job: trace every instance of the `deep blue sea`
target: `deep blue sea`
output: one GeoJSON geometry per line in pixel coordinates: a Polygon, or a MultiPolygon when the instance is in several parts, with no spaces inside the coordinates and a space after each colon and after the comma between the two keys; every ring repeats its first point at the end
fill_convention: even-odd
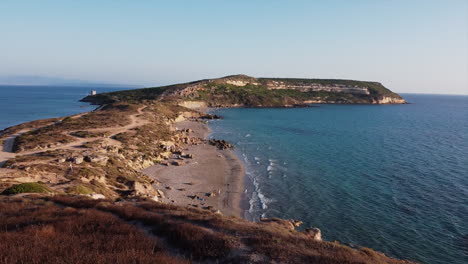
{"type": "Polygon", "coordinates": [[[415,260],[425,263],[468,263],[468,96],[420,95],[404,94],[410,105],[321,105],[317,107],[288,109],[221,109],[214,112],[223,116],[223,120],[211,122],[212,137],[225,139],[237,145],[237,153],[246,164],[248,181],[246,193],[250,207],[246,214],[247,218],[257,220],[261,217],[276,217],[297,219],[304,221],[303,227],[319,227],[325,240],[338,240],[344,243],[369,247],[395,257],[415,260]]]}
{"type": "MultiPolygon", "coordinates": [[[[468,96],[419,95],[405,94],[405,98],[413,104],[403,105],[321,105],[317,107],[289,109],[222,109],[215,112],[224,116],[223,120],[209,123],[213,131],[212,137],[226,139],[236,144],[237,153],[246,164],[247,172],[247,196],[250,208],[246,213],[247,218],[257,220],[262,216],[298,219],[304,221],[303,227],[315,226],[321,228],[325,240],[370,247],[392,256],[420,261],[424,263],[468,263],[468,96]]],[[[91,110],[95,107],[78,101],[93,89],[101,92],[128,89],[123,87],[86,87],[0,86],[0,129],[20,123],[38,119],[65,116],[91,110]]]]}
{"type": "Polygon", "coordinates": [[[125,87],[72,87],[66,86],[62,87],[58,86],[10,86],[0,85],[0,130],[10,126],[34,120],[55,117],[61,117],[88,111],[93,110],[96,106],[91,106],[87,103],[78,102],[85,96],[92,90],[96,90],[98,93],[103,92],[107,92],[125,89],[130,89],[125,87]]]}

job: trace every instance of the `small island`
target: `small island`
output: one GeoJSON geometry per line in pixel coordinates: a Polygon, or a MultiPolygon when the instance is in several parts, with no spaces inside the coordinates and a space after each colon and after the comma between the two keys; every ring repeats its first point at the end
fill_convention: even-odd
{"type": "MultiPolygon", "coordinates": [[[[256,78],[243,75],[234,75],[225,77],[167,86],[89,95],[81,100],[100,106],[94,111],[67,117],[33,121],[8,128],[0,132],[0,139],[3,149],[0,153],[0,199],[6,206],[0,223],[17,232],[34,218],[36,222],[29,230],[37,236],[52,236],[71,245],[81,245],[76,240],[63,238],[80,236],[97,244],[113,241],[137,252],[132,258],[123,255],[119,257],[146,262],[151,261],[173,263],[203,262],[260,263],[411,263],[407,261],[393,259],[370,249],[358,247],[352,248],[337,242],[323,241],[320,229],[313,227],[297,230],[301,223],[298,219],[262,219],[257,223],[242,219],[242,195],[244,188],[244,167],[231,149],[236,147],[221,139],[208,139],[209,129],[205,122],[221,117],[206,113],[207,108],[220,107],[302,107],[318,103],[353,104],[405,104],[405,100],[379,83],[345,80],[270,78],[256,78]],[[131,238],[112,235],[126,229],[131,238]],[[58,222],[68,223],[71,227],[65,230],[58,222]],[[99,229],[82,233],[92,225],[99,229]],[[93,236],[94,232],[102,232],[103,236],[93,236]],[[159,254],[148,254],[155,251],[159,254]]],[[[18,255],[21,248],[12,247],[4,249],[18,255]]],[[[97,256],[106,253],[106,249],[92,251],[97,256]]],[[[79,246],[78,252],[84,253],[87,247],[79,246]]],[[[69,260],[77,257],[70,251],[69,260]]],[[[34,254],[47,254],[48,250],[34,254]]]]}

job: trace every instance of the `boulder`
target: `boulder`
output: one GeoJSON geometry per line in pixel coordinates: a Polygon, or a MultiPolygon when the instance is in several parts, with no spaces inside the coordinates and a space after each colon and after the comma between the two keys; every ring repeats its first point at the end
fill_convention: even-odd
{"type": "Polygon", "coordinates": [[[109,158],[107,156],[93,155],[89,155],[84,157],[84,160],[88,162],[93,162],[98,163],[102,165],[106,165],[109,158]]]}
{"type": "Polygon", "coordinates": [[[234,145],[233,145],[228,142],[224,140],[211,139],[207,142],[211,145],[215,146],[219,149],[223,149],[221,150],[228,149],[233,149],[234,147],[234,145]]]}
{"type": "Polygon", "coordinates": [[[158,195],[158,197],[163,198],[165,198],[165,195],[163,191],[158,189],[157,191],[156,189],[156,191],[158,195]]]}
{"type": "Polygon", "coordinates": [[[204,194],[208,197],[211,197],[216,196],[216,193],[214,192],[208,192],[204,194]]]}
{"type": "Polygon", "coordinates": [[[133,196],[142,196],[153,197],[158,195],[158,191],[157,193],[150,183],[146,183],[134,181],[131,181],[127,183],[127,184],[132,193],[133,196]]]}
{"type": "Polygon", "coordinates": [[[312,238],[316,241],[322,241],[322,238],[320,229],[316,228],[307,228],[305,231],[306,235],[312,238]]]}
{"type": "Polygon", "coordinates": [[[179,160],[174,160],[173,162],[172,160],[172,165],[179,166],[183,165],[185,163],[183,161],[179,160]]]}
{"type": "Polygon", "coordinates": [[[188,158],[192,159],[193,158],[193,154],[185,154],[184,156],[183,154],[183,158],[188,158]]]}
{"type": "Polygon", "coordinates": [[[304,223],[301,221],[291,219],[290,221],[291,223],[294,227],[298,227],[302,224],[304,223]]]}
{"type": "Polygon", "coordinates": [[[74,163],[77,164],[81,164],[83,162],[84,158],[81,156],[76,156],[78,157],[74,157],[70,160],[74,163]]]}
{"type": "Polygon", "coordinates": [[[277,218],[270,218],[272,219],[266,218],[261,218],[260,221],[264,223],[272,224],[276,224],[284,227],[289,230],[296,230],[294,229],[302,224],[302,221],[297,221],[292,219],[288,220],[281,219],[277,218]]]}
{"type": "Polygon", "coordinates": [[[222,119],[222,117],[218,115],[212,114],[207,114],[202,116],[199,118],[204,119],[212,120],[217,119],[222,119]]]}
{"type": "Polygon", "coordinates": [[[93,199],[106,199],[106,197],[102,194],[93,193],[93,194],[88,195],[93,199]]]}

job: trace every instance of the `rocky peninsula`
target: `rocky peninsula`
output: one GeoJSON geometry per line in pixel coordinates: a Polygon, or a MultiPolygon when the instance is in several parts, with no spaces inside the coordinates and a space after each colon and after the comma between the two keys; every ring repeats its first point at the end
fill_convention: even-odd
{"type": "Polygon", "coordinates": [[[206,107],[296,107],[314,103],[365,103],[374,104],[405,103],[404,99],[377,83],[339,80],[259,78],[237,75],[162,87],[140,89],[88,96],[82,100],[101,106],[92,112],[67,117],[34,121],[8,128],[0,132],[0,142],[3,148],[0,154],[0,190],[4,195],[0,197],[0,230],[0,239],[11,242],[0,245],[1,258],[15,262],[28,262],[33,256],[46,262],[50,256],[66,256],[64,263],[90,251],[95,257],[91,261],[104,257],[114,249],[90,248],[82,241],[91,240],[97,245],[111,240],[118,244],[125,240],[140,237],[139,241],[154,241],[152,248],[132,242],[118,252],[139,252],[121,258],[146,263],[152,262],[179,263],[197,262],[250,263],[411,263],[407,261],[393,259],[367,248],[351,248],[338,242],[322,241],[320,229],[310,227],[301,232],[295,229],[302,223],[296,220],[264,219],[257,224],[242,219],[241,201],[243,190],[244,167],[231,150],[233,145],[220,139],[208,140],[209,129],[205,121],[219,117],[205,113],[206,107]],[[25,247],[18,247],[11,241],[21,238],[28,241],[25,247]],[[35,248],[33,243],[50,243],[46,249],[35,248]],[[62,252],[50,252],[60,242],[62,252]],[[59,222],[68,223],[71,228],[63,230],[59,222]],[[132,234],[131,238],[115,236],[119,233],[132,234]],[[109,221],[115,226],[115,230],[107,230],[109,221]],[[91,236],[95,232],[101,232],[104,236],[91,236]],[[22,254],[14,254],[21,249],[22,254]]]}

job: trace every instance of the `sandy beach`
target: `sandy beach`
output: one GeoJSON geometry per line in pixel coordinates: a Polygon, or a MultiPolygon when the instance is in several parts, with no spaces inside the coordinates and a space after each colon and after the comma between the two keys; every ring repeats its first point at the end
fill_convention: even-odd
{"type": "MultiPolygon", "coordinates": [[[[194,156],[190,159],[183,159],[183,165],[163,165],[157,164],[142,171],[159,182],[154,188],[163,190],[165,197],[160,201],[185,206],[190,206],[212,210],[220,210],[221,214],[243,217],[244,209],[241,202],[244,190],[244,179],[245,173],[244,166],[232,150],[221,150],[214,146],[208,144],[188,145],[183,151],[194,156]]],[[[204,123],[193,121],[176,122],[173,126],[177,129],[189,129],[193,130],[191,136],[203,138],[207,138],[210,132],[208,126],[204,123]]]]}

